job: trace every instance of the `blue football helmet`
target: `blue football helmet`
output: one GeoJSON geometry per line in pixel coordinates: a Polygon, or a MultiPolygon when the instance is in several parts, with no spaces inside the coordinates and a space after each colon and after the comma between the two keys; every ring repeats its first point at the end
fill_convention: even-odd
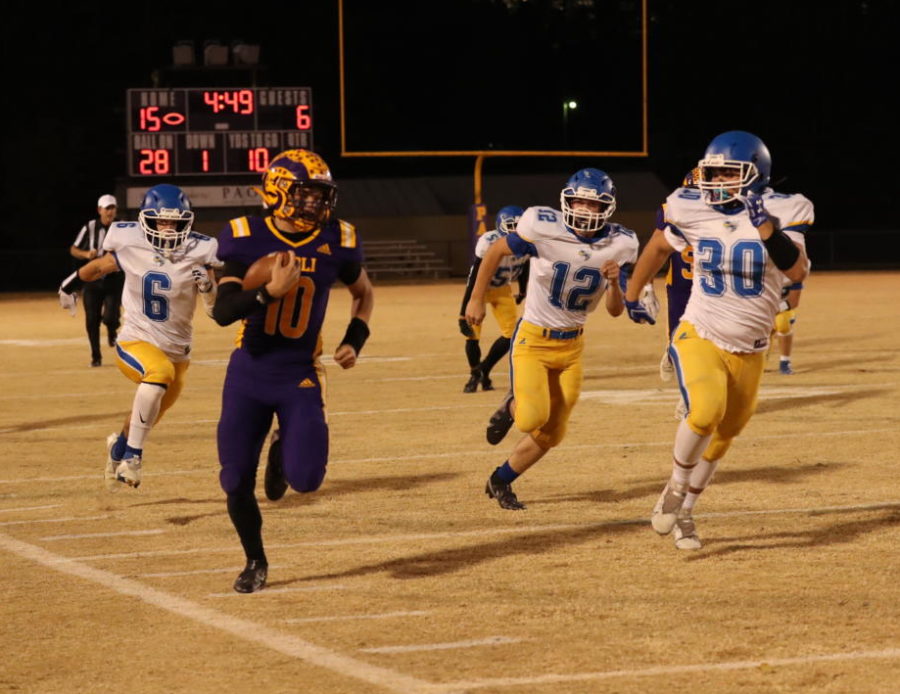
{"type": "Polygon", "coordinates": [[[155,249],[168,256],[182,245],[190,232],[194,217],[190,201],[183,191],[178,187],[170,184],[161,184],[148,189],[140,206],[139,223],[149,242],[155,249]]]}
{"type": "Polygon", "coordinates": [[[564,223],[571,230],[582,235],[590,236],[601,229],[616,209],[616,190],[612,180],[605,172],[595,168],[586,168],[578,171],[570,177],[562,191],[560,197],[564,223]],[[599,210],[594,212],[583,209],[576,210],[572,208],[571,202],[576,199],[581,200],[598,201],[600,205],[599,210]]]}
{"type": "Polygon", "coordinates": [[[516,231],[517,225],[524,211],[522,207],[514,205],[507,205],[499,210],[496,217],[496,229],[504,235],[516,231]]]}
{"type": "Polygon", "coordinates": [[[703,194],[704,200],[708,205],[719,205],[730,202],[738,196],[745,196],[748,192],[761,193],[769,183],[771,170],[771,157],[767,147],[759,137],[745,131],[730,131],[719,135],[711,141],[698,165],[700,177],[694,181],[703,194]],[[731,170],[735,174],[732,180],[713,180],[715,174],[721,174],[723,170],[731,170]]]}

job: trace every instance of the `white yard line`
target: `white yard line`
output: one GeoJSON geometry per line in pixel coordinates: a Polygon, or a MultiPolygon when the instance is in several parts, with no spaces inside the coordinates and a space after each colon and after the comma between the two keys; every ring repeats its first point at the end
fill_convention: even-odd
{"type": "Polygon", "coordinates": [[[106,515],[100,516],[76,517],[69,517],[29,520],[21,520],[0,522],[0,526],[12,526],[53,523],[76,522],[105,520],[110,517],[106,515]]]}
{"type": "Polygon", "coordinates": [[[61,506],[61,504],[55,504],[51,505],[45,505],[25,507],[16,507],[10,508],[0,509],[0,513],[17,512],[22,511],[45,510],[43,509],[57,508],[61,506]]]}
{"type": "MultiPolygon", "coordinates": [[[[593,528],[649,524],[647,517],[586,523],[541,525],[522,527],[493,527],[463,531],[452,531],[433,533],[418,533],[398,535],[374,535],[292,543],[270,544],[266,547],[282,549],[291,548],[340,546],[374,544],[390,544],[402,542],[420,542],[429,540],[560,531],[593,528]]],[[[855,505],[739,511],[710,514],[695,514],[695,518],[715,517],[720,518],[733,518],[762,515],[799,514],[879,510],[900,507],[900,500],[855,505]]],[[[235,552],[235,546],[209,547],[175,550],[167,550],[87,555],[72,557],[78,561],[92,561],[114,559],[134,559],[150,557],[213,554],[235,552]]]]}
{"type": "Polygon", "coordinates": [[[486,638],[442,643],[376,647],[357,649],[360,653],[387,654],[456,649],[509,644],[521,642],[526,639],[499,636],[495,636],[486,638]]]}
{"type": "Polygon", "coordinates": [[[39,538],[42,541],[56,541],[82,539],[90,539],[129,536],[144,536],[165,534],[166,529],[154,529],[152,530],[138,530],[98,533],[70,534],[47,536],[39,538]]]}
{"type": "MultiPolygon", "coordinates": [[[[291,593],[322,592],[339,591],[348,590],[347,586],[339,584],[333,584],[329,585],[322,585],[295,587],[275,588],[267,588],[259,592],[250,594],[254,597],[291,593]]],[[[234,591],[220,593],[210,593],[206,597],[224,597],[228,598],[237,597],[246,597],[245,594],[238,593],[234,591]]]]}
{"type": "Polygon", "coordinates": [[[417,694],[432,690],[430,683],[387,668],[376,666],[301,639],[295,636],[247,619],[237,617],[123,577],[79,563],[0,533],[0,549],[58,572],[97,584],[103,589],[136,599],[186,620],[223,632],[235,639],[260,645],[282,654],[328,670],[341,676],[357,680],[401,694],[417,694]]]}
{"type": "MultiPolygon", "coordinates": [[[[747,661],[736,661],[675,666],[667,666],[582,673],[537,675],[532,677],[489,678],[473,680],[450,682],[435,686],[432,691],[449,693],[484,688],[507,687],[530,687],[584,681],[646,677],[655,677],[693,673],[755,669],[762,667],[773,667],[867,659],[895,659],[900,657],[900,647],[872,651],[851,651],[784,658],[777,658],[747,661]]],[[[648,691],[656,688],[649,685],[648,691]]]]}
{"type": "MultiPolygon", "coordinates": [[[[439,453],[425,452],[402,456],[380,456],[361,458],[350,458],[330,460],[328,464],[333,465],[390,462],[394,463],[449,458],[467,458],[475,456],[485,456],[496,457],[496,451],[486,448],[480,448],[439,453]]],[[[754,441],[807,438],[841,437],[856,435],[867,435],[885,433],[900,433],[895,427],[885,428],[823,432],[796,432],[742,437],[738,439],[738,443],[750,443],[754,441]]],[[[564,448],[568,450],[613,449],[648,447],[671,447],[673,439],[667,438],[663,440],[651,441],[621,441],[585,444],[566,444],[564,448]]],[[[32,482],[56,482],[89,479],[99,480],[99,474],[87,474],[53,477],[0,479],[0,484],[20,484],[32,482]]],[[[214,465],[207,468],[191,470],[160,471],[156,470],[145,473],[145,477],[183,475],[212,475],[217,473],[217,469],[214,465]]]]}
{"type": "Polygon", "coordinates": [[[398,611],[374,614],[365,614],[315,617],[295,618],[290,618],[282,620],[285,623],[293,624],[312,623],[365,620],[370,620],[416,616],[424,616],[430,614],[431,611],[415,610],[413,611],[398,611]]]}

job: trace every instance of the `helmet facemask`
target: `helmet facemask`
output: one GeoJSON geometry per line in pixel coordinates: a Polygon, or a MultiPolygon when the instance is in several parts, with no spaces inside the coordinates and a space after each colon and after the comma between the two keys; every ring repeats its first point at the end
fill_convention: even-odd
{"type": "Polygon", "coordinates": [[[165,257],[170,257],[186,240],[194,220],[194,213],[189,210],[162,207],[158,209],[149,208],[139,211],[139,222],[149,243],[165,257]]]}
{"type": "Polygon", "coordinates": [[[598,194],[595,190],[566,187],[561,194],[561,206],[565,225],[581,236],[591,237],[604,226],[607,220],[614,212],[616,208],[616,201],[614,196],[606,192],[598,194]],[[592,211],[582,208],[575,210],[572,203],[577,200],[599,203],[599,210],[592,211]]]}
{"type": "Polygon", "coordinates": [[[760,176],[757,167],[753,162],[727,159],[721,154],[711,154],[700,160],[698,165],[699,176],[695,183],[703,195],[704,203],[713,206],[727,204],[747,194],[760,176]],[[723,171],[733,174],[725,180],[721,180],[721,175],[723,171]]]}

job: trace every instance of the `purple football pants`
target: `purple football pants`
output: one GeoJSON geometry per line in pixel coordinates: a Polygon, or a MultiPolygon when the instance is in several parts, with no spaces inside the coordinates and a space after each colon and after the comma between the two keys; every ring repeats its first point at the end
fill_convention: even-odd
{"type": "Polygon", "coordinates": [[[325,418],[321,386],[315,366],[308,363],[286,363],[275,354],[254,357],[241,348],[232,353],[227,370],[222,397],[222,407],[217,436],[221,486],[228,495],[253,493],[260,453],[275,414],[278,419],[285,477],[292,488],[300,492],[311,492],[319,488],[325,476],[328,453],[328,430],[325,418]]]}

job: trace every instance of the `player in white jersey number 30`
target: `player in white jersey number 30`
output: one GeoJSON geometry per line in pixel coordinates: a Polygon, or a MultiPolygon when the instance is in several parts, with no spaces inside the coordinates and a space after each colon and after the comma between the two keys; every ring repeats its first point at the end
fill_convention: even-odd
{"type": "Polygon", "coordinates": [[[623,313],[622,267],[635,262],[639,243],[633,231],[607,221],[615,209],[615,187],[607,174],[591,167],[574,173],[561,192],[561,211],[547,207],[530,207],[523,213],[515,231],[495,241],[482,260],[465,314],[470,325],[480,325],[485,315],[485,296],[490,280],[502,258],[509,255],[528,256],[530,266],[524,313],[513,334],[511,354],[511,389],[487,427],[488,443],[499,444],[514,423],[525,435],[514,448],[508,459],[491,474],[485,492],[507,510],[525,509],[510,484],[563,440],[570,412],[579,398],[582,380],[583,325],[606,291],[605,307],[612,317],[623,313]]]}
{"type": "Polygon", "coordinates": [[[718,463],[753,414],[773,322],[781,300],[781,290],[786,278],[800,283],[809,271],[803,234],[813,222],[813,205],[804,196],[775,193],[767,187],[772,163],[767,147],[757,136],[741,131],[730,131],[714,138],[700,161],[697,188],[679,187],[667,199],[654,234],[641,254],[627,288],[625,306],[635,322],[649,322],[639,299],[640,290],[672,253],[691,245],[694,253],[692,291],[680,323],[673,332],[669,352],[688,412],[676,431],[671,476],[651,514],[652,529],[664,535],[674,531],[678,549],[699,549],[701,545],[692,516],[693,503],[709,483],[718,463]]]}
{"type": "Polygon", "coordinates": [[[111,225],[103,244],[106,254],[90,262],[64,280],[59,290],[60,304],[74,313],[76,290],[86,282],[95,281],[112,272],[125,272],[123,299],[125,321],[116,344],[117,364],[123,374],[138,385],[131,412],[119,434],[113,433],[107,439],[106,483],[113,490],[122,484],[135,488],[141,484],[143,443],[150,430],[181,393],[190,356],[193,318],[198,291],[210,315],[216,296],[211,267],[218,265],[216,239],[191,231],[194,216],[190,202],[181,189],[171,184],[160,184],[148,190],[141,205],[138,222],[118,222],[111,225]]]}

